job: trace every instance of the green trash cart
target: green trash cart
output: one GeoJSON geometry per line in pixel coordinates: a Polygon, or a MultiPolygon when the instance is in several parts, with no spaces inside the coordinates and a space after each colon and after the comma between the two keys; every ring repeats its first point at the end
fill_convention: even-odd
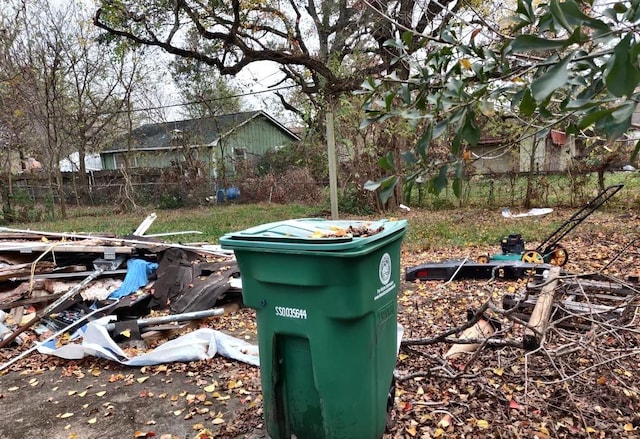
{"type": "Polygon", "coordinates": [[[397,293],[400,281],[400,249],[407,221],[332,221],[320,219],[297,219],[266,224],[223,236],[220,241],[223,248],[234,250],[242,278],[242,292],[245,305],[256,310],[262,388],[266,428],[271,439],[316,439],[325,438],[348,439],[377,439],[383,435],[386,423],[387,403],[397,356],[397,293]]]}

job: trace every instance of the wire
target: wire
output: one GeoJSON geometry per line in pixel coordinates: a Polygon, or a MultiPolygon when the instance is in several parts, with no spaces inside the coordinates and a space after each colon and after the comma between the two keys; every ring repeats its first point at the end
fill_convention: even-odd
{"type": "Polygon", "coordinates": [[[104,112],[96,112],[97,115],[130,113],[137,112],[158,110],[170,108],[180,107],[197,104],[201,104],[205,102],[213,102],[227,100],[231,98],[236,98],[250,96],[293,88],[298,87],[295,85],[291,85],[287,86],[284,86],[267,90],[243,93],[235,95],[208,99],[204,99],[176,104],[161,105],[157,106],[114,111],[104,112]]]}

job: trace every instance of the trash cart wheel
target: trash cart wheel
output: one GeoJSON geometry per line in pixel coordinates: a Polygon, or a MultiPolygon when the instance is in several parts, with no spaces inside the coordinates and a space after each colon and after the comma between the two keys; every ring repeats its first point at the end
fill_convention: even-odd
{"type": "Polygon", "coordinates": [[[395,419],[393,415],[393,408],[395,404],[396,389],[395,376],[393,376],[388,395],[387,401],[385,430],[388,432],[395,426],[395,419]]]}

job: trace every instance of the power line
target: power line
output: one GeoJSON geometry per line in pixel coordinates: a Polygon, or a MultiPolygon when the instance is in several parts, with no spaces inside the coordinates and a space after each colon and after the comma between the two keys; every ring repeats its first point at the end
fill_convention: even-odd
{"type": "Polygon", "coordinates": [[[264,90],[260,91],[243,93],[224,97],[206,99],[202,99],[194,101],[176,104],[163,105],[151,107],[139,108],[128,110],[122,110],[99,113],[97,114],[119,114],[123,113],[147,111],[160,110],[170,108],[181,107],[190,105],[201,104],[207,102],[213,102],[225,100],[232,98],[237,98],[250,96],[293,88],[298,87],[295,85],[290,85],[288,86],[284,86],[268,90],[264,90]]]}

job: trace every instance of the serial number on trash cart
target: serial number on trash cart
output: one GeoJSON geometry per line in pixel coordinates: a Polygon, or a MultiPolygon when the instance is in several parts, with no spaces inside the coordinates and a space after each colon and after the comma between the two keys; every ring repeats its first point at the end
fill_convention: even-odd
{"type": "Polygon", "coordinates": [[[307,310],[303,309],[285,307],[275,306],[275,315],[277,316],[290,318],[301,319],[307,319],[307,310]]]}

